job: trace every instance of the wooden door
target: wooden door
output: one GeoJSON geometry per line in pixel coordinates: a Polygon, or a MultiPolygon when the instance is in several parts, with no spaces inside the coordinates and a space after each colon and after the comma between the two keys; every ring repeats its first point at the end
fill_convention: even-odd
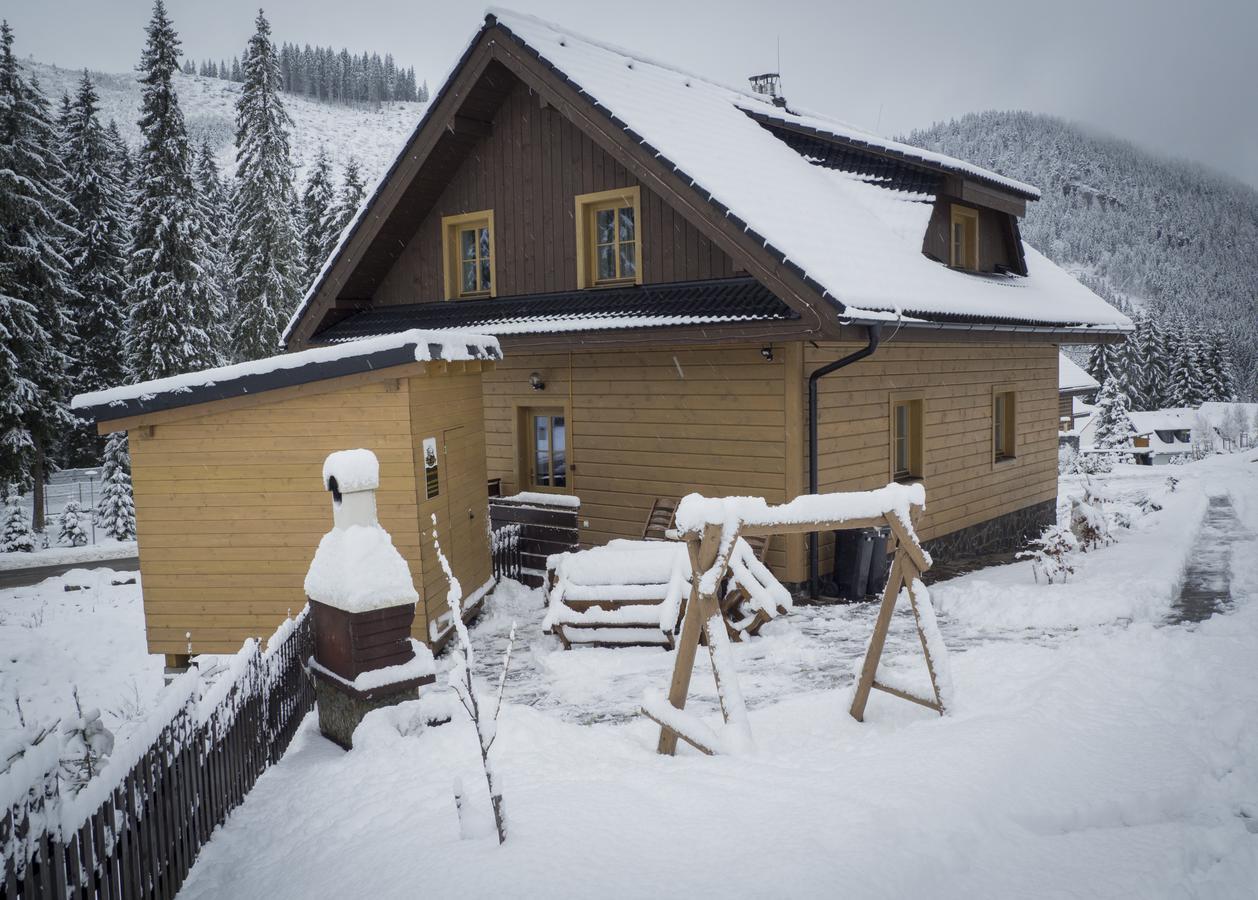
{"type": "Polygon", "coordinates": [[[473,582],[472,561],[475,550],[473,528],[484,527],[483,516],[469,504],[468,489],[464,472],[468,467],[459,464],[467,458],[468,429],[459,426],[442,431],[442,459],[446,481],[443,486],[446,503],[447,537],[442,539],[442,547],[455,575],[459,580],[465,597],[481,585],[473,582]]]}

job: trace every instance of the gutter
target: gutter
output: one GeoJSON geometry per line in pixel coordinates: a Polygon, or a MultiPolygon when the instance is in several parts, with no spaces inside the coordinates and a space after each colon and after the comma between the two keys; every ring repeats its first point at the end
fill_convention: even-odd
{"type": "MultiPolygon", "coordinates": [[[[865,347],[813,371],[809,376],[808,391],[809,494],[817,494],[819,489],[818,436],[817,412],[818,408],[818,383],[821,378],[872,355],[879,346],[883,322],[875,322],[864,325],[869,340],[865,347]]],[[[819,549],[817,532],[809,533],[809,596],[815,600],[819,594],[819,549]]]]}

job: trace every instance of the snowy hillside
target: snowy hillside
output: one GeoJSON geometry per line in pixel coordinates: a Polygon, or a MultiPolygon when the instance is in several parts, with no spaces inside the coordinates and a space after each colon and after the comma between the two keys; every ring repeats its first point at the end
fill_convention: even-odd
{"type": "MultiPolygon", "coordinates": [[[[346,159],[352,156],[359,161],[365,181],[370,185],[383,172],[417,124],[426,104],[401,102],[387,104],[378,109],[319,102],[286,93],[283,98],[294,124],[291,142],[299,185],[321,142],[326,147],[338,174],[346,159]]],[[[176,73],[176,81],[188,130],[195,146],[206,136],[217,150],[221,171],[228,176],[235,170],[234,144],[235,102],[242,85],[220,79],[176,73]]],[[[140,91],[134,73],[91,73],[99,93],[102,123],[115,119],[126,141],[134,147],[140,140],[137,124],[140,91]]],[[[22,65],[40,84],[42,90],[56,106],[64,92],[72,95],[82,72],[27,60],[22,65]]]]}
{"type": "Polygon", "coordinates": [[[961,157],[1041,187],[1043,199],[1030,205],[1022,230],[1027,241],[1072,272],[1095,280],[1102,292],[1163,315],[1168,313],[1222,327],[1233,337],[1238,388],[1243,399],[1254,398],[1258,384],[1258,191],[1201,166],[1162,158],[1121,140],[1095,134],[1058,118],[1022,112],[984,112],[910,134],[907,142],[961,157]]]}

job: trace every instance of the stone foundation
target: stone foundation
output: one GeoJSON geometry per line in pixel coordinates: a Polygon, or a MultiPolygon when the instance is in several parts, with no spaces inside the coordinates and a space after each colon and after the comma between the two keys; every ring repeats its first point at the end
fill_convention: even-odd
{"type": "Polygon", "coordinates": [[[1056,500],[1047,500],[924,542],[924,547],[937,562],[954,563],[962,559],[1015,552],[1024,547],[1030,538],[1038,536],[1046,526],[1056,522],[1056,500]]]}
{"type": "MultiPolygon", "coordinates": [[[[357,692],[326,676],[314,673],[320,731],[323,735],[346,750],[352,749],[352,733],[368,712],[418,698],[419,682],[412,680],[362,693],[357,692]]],[[[424,682],[431,683],[434,679],[430,675],[424,682]]]]}

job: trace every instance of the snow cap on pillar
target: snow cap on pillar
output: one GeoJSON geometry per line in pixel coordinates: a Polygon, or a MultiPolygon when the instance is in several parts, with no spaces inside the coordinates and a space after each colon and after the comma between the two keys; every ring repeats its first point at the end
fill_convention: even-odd
{"type": "Polygon", "coordinates": [[[379,466],[377,458],[369,449],[337,451],[328,456],[323,466],[323,484],[333,495],[334,527],[321,540],[305,580],[305,592],[312,600],[349,612],[362,612],[418,602],[418,596],[407,562],[394,546],[390,536],[377,522],[375,492],[379,484],[379,466]]]}

